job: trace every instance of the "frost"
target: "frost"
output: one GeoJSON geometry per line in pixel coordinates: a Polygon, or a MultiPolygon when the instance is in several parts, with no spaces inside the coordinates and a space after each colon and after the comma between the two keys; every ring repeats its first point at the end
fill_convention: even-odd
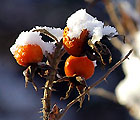
{"type": "Polygon", "coordinates": [[[56,47],[54,43],[50,42],[45,42],[44,46],[43,47],[44,50],[51,54],[53,53],[56,47]]]}
{"type": "Polygon", "coordinates": [[[108,26],[104,26],[102,33],[103,31],[103,35],[108,35],[109,37],[113,37],[113,36],[118,34],[118,33],[114,27],[108,26]]]}

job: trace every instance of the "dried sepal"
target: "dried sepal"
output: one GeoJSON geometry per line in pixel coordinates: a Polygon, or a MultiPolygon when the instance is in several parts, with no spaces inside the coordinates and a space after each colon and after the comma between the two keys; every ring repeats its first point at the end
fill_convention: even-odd
{"type": "Polygon", "coordinates": [[[60,100],[67,100],[65,99],[69,98],[70,94],[72,91],[74,87],[74,84],[73,83],[69,83],[69,88],[66,93],[65,97],[61,97],[60,100]]]}
{"type": "MultiPolygon", "coordinates": [[[[82,78],[84,77],[74,75],[73,77],[66,77],[68,76],[62,77],[63,78],[56,80],[58,81],[54,81],[54,83],[62,82],[66,81],[70,83],[68,83],[69,87],[66,93],[65,97],[61,97],[60,100],[65,100],[69,97],[71,92],[72,92],[72,91],[75,86],[80,96],[84,91],[85,93],[86,87],[87,89],[87,85],[85,79],[86,78],[82,78]]],[[[79,98],[80,105],[80,109],[82,106],[82,104],[85,98],[85,96],[83,96],[80,100],[79,98]]]]}
{"type": "Polygon", "coordinates": [[[62,109],[58,108],[58,107],[55,103],[52,109],[49,114],[48,119],[49,120],[58,120],[59,116],[60,116],[61,112],[62,109]]]}
{"type": "Polygon", "coordinates": [[[46,35],[57,42],[58,42],[58,41],[57,37],[56,37],[48,31],[45,29],[36,29],[32,31],[34,32],[36,32],[34,31],[39,32],[43,34],[46,35]]]}
{"type": "Polygon", "coordinates": [[[97,41],[93,44],[91,40],[88,40],[88,45],[89,45],[91,49],[87,52],[86,53],[88,58],[92,60],[96,60],[100,62],[102,64],[103,68],[106,64],[111,63],[112,59],[112,55],[110,51],[107,47],[107,46],[102,43],[99,41],[97,41]],[[106,59],[108,60],[105,60],[106,59]]]}
{"type": "Polygon", "coordinates": [[[37,91],[37,87],[33,80],[35,75],[35,73],[37,69],[37,64],[32,64],[29,66],[28,67],[23,73],[23,74],[25,77],[25,87],[27,88],[29,82],[31,82],[35,90],[37,91]]]}
{"type": "Polygon", "coordinates": [[[57,71],[55,69],[50,66],[50,65],[43,62],[40,62],[37,67],[37,71],[40,76],[46,78],[47,78],[50,71],[50,70],[57,71]]]}
{"type": "Polygon", "coordinates": [[[45,64],[47,63],[41,62],[37,64],[35,63],[36,64],[31,64],[31,65],[27,67],[27,69],[23,71],[23,75],[25,76],[25,87],[27,88],[29,82],[31,82],[35,90],[37,91],[37,87],[34,81],[35,72],[36,73],[37,73],[42,77],[47,78],[50,70],[53,70],[57,72],[56,70],[51,67],[52,66],[45,64]]]}
{"type": "MultiPolygon", "coordinates": [[[[99,41],[98,41],[94,43],[96,44],[95,45],[98,51],[101,56],[108,56],[108,61],[110,64],[112,60],[112,56],[110,51],[107,47],[107,46],[103,44],[99,41]]],[[[103,60],[106,65],[107,64],[104,60],[104,57],[103,60]]]]}
{"type": "Polygon", "coordinates": [[[51,91],[55,91],[57,90],[51,87],[43,87],[40,89],[49,89],[51,91]]]}
{"type": "MultiPolygon", "coordinates": [[[[87,85],[85,79],[82,77],[78,76],[77,75],[76,80],[80,82],[80,84],[76,86],[77,89],[80,96],[84,91],[85,93],[85,91],[87,87],[87,85]]],[[[84,96],[79,99],[80,105],[80,109],[82,106],[83,102],[85,98],[85,96],[84,96]]],[[[88,96],[88,98],[89,98],[89,97],[88,96]]]]}

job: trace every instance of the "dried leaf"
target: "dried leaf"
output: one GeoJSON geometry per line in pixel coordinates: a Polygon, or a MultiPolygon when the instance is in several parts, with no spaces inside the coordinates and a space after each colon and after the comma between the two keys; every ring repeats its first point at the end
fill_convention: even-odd
{"type": "Polygon", "coordinates": [[[99,41],[97,41],[93,44],[90,39],[88,42],[88,44],[92,49],[93,50],[88,50],[86,53],[89,59],[93,60],[97,60],[98,61],[104,66],[109,63],[111,63],[112,59],[112,56],[110,51],[107,47],[107,46],[103,44],[99,41]]]}
{"type": "Polygon", "coordinates": [[[35,73],[37,69],[37,64],[33,64],[29,66],[23,73],[23,74],[25,77],[25,87],[27,88],[29,82],[31,82],[35,90],[37,91],[37,87],[33,80],[34,78],[35,73]]]}

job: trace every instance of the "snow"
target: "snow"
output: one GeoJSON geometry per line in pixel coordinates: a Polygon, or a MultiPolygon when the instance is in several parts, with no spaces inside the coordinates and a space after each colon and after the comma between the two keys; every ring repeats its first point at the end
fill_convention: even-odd
{"type": "MultiPolygon", "coordinates": [[[[107,36],[112,37],[117,34],[117,32],[115,28],[110,26],[104,26],[104,24],[102,21],[98,21],[98,20],[87,13],[85,9],[80,9],[70,16],[67,21],[67,26],[69,29],[68,36],[71,38],[75,37],[75,38],[79,37],[83,29],[87,29],[89,32],[89,37],[92,37],[91,41],[94,45],[95,42],[100,40],[105,35],[109,35],[107,36]]],[[[44,42],[41,37],[40,32],[33,32],[33,30],[40,29],[44,29],[46,30],[57,38],[58,42],[59,41],[62,39],[63,35],[63,30],[60,28],[49,27],[43,26],[45,27],[37,26],[36,27],[29,31],[22,32],[16,40],[15,44],[10,48],[10,52],[11,51],[13,55],[17,48],[18,45],[22,46],[30,44],[39,45],[42,49],[44,55],[46,50],[49,53],[53,53],[54,49],[55,49],[55,45],[56,41],[52,42],[44,42]]]]}
{"type": "Polygon", "coordinates": [[[22,46],[30,44],[37,45],[39,45],[41,48],[43,52],[44,55],[46,50],[49,52],[47,53],[52,53],[54,50],[55,45],[52,43],[45,42],[43,41],[41,36],[39,32],[32,32],[32,30],[31,30],[29,31],[23,32],[25,31],[21,32],[21,33],[16,40],[15,44],[10,48],[11,53],[14,55],[15,51],[16,51],[18,46],[22,46]]]}
{"type": "Polygon", "coordinates": [[[57,38],[59,42],[62,38],[63,36],[63,30],[60,28],[49,27],[43,26],[45,27],[37,26],[36,25],[35,29],[45,29],[46,30],[57,38]]]}
{"type": "Polygon", "coordinates": [[[56,47],[54,43],[52,42],[45,42],[45,44],[43,46],[44,50],[51,54],[53,53],[56,47]]]}
{"type": "Polygon", "coordinates": [[[96,60],[94,61],[92,61],[94,65],[95,68],[97,65],[96,60]]]}
{"type": "Polygon", "coordinates": [[[111,37],[112,37],[115,35],[119,34],[118,33],[115,28],[108,25],[109,26],[104,26],[102,33],[103,31],[103,35],[107,35],[111,37]],[[113,36],[112,36],[112,35],[113,35],[113,36]]]}
{"type": "Polygon", "coordinates": [[[104,35],[111,35],[112,38],[112,36],[117,34],[117,32],[115,28],[110,26],[104,26],[104,23],[102,21],[98,21],[98,20],[87,13],[85,9],[81,9],[77,11],[68,18],[67,22],[67,26],[69,29],[68,35],[71,39],[75,37],[76,38],[78,38],[80,35],[83,29],[87,29],[89,32],[89,37],[93,36],[92,37],[93,44],[96,41],[100,40],[104,35]]]}
{"type": "MultiPolygon", "coordinates": [[[[116,90],[115,90],[118,101],[122,104],[127,106],[133,110],[133,113],[136,118],[140,119],[140,93],[139,95],[140,89],[140,74],[139,70],[140,66],[140,50],[139,52],[140,46],[139,48],[140,44],[140,31],[136,33],[135,38],[135,47],[137,52],[138,52],[137,57],[134,53],[129,56],[130,59],[123,62],[125,63],[121,64],[123,65],[123,68],[126,75],[125,79],[120,82],[116,88],[116,90]]],[[[123,54],[125,54],[131,49],[133,49],[130,46],[126,45],[123,48],[123,54]]]]}

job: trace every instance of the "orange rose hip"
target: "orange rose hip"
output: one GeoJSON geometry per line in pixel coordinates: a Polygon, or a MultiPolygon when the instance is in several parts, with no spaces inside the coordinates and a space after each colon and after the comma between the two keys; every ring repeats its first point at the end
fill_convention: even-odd
{"type": "Polygon", "coordinates": [[[89,33],[87,29],[82,30],[80,36],[77,38],[73,37],[75,38],[70,39],[69,35],[68,37],[69,28],[67,27],[65,27],[63,35],[63,43],[64,47],[69,54],[74,56],[78,56],[76,57],[81,56],[82,56],[83,52],[84,54],[85,49],[85,45],[87,41],[89,33]]]}
{"type": "Polygon", "coordinates": [[[35,45],[29,44],[27,45],[21,46],[17,46],[17,49],[14,53],[14,57],[19,65],[24,66],[26,66],[32,63],[37,63],[42,61],[43,57],[43,53],[41,47],[39,45],[35,45]]]}
{"type": "Polygon", "coordinates": [[[84,77],[86,79],[90,78],[94,73],[95,67],[93,62],[86,57],[79,57],[69,56],[66,61],[65,64],[64,69],[66,76],[71,77],[75,74],[79,76],[84,77]]]}

